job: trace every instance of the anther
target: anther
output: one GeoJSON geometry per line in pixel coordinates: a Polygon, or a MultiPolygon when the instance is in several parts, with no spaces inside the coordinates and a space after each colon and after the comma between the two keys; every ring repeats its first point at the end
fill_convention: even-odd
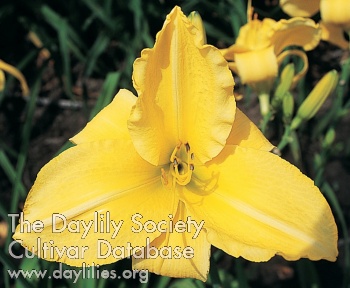
{"type": "Polygon", "coordinates": [[[177,184],[184,186],[188,184],[191,180],[192,173],[194,169],[194,153],[191,153],[191,148],[189,143],[185,143],[184,146],[187,156],[187,162],[182,161],[182,159],[177,156],[177,154],[181,148],[182,144],[180,141],[179,143],[174,149],[170,157],[170,165],[169,174],[165,173],[164,169],[162,169],[161,179],[163,184],[167,188],[173,187],[177,184]],[[171,177],[171,181],[169,178],[167,177],[171,177]]]}

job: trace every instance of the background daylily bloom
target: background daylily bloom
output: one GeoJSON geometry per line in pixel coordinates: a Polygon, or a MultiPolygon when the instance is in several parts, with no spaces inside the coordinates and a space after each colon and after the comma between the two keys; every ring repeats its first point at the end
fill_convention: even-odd
{"type": "Polygon", "coordinates": [[[203,38],[203,39],[201,42],[202,45],[207,43],[206,34],[205,28],[201,17],[199,13],[196,11],[192,11],[188,17],[188,18],[191,22],[199,31],[203,38]]]}
{"type": "Polygon", "coordinates": [[[274,81],[278,74],[278,66],[286,56],[295,54],[301,57],[304,61],[304,65],[303,69],[298,76],[298,79],[306,73],[308,65],[306,55],[298,50],[289,50],[282,52],[287,46],[300,46],[306,50],[310,50],[314,48],[318,45],[320,38],[320,31],[317,25],[310,19],[306,19],[298,17],[288,20],[281,20],[277,22],[272,19],[266,18],[262,20],[254,19],[250,20],[246,25],[242,26],[235,44],[226,49],[221,50],[224,56],[229,62],[229,66],[234,72],[240,76],[242,83],[246,83],[251,86],[260,93],[269,93],[272,87],[274,81]]]}
{"type": "MultiPolygon", "coordinates": [[[[167,246],[184,248],[190,246],[194,251],[193,259],[171,258],[140,259],[134,254],[133,269],[145,269],[158,274],[176,277],[191,277],[205,280],[209,269],[210,246],[214,245],[234,256],[241,256],[253,261],[266,261],[277,253],[292,261],[305,256],[313,260],[324,259],[335,261],[337,254],[337,229],[328,204],[311,180],[289,163],[269,152],[273,147],[257,128],[235,105],[233,94],[233,78],[225,60],[218,49],[209,45],[202,45],[200,33],[183,14],[179,7],[175,7],[167,17],[152,49],[145,49],[134,64],[133,81],[139,97],[126,90],[121,90],[112,102],[95,117],[72,141],[77,144],[48,163],[41,171],[26,201],[24,209],[24,219],[31,222],[39,219],[45,223],[44,231],[35,235],[41,238],[41,243],[53,240],[58,248],[80,245],[89,246],[83,258],[75,259],[67,256],[44,259],[64,262],[71,265],[110,263],[119,260],[112,255],[99,260],[96,256],[96,242],[100,239],[105,239],[114,247],[129,244],[133,246],[146,246],[146,238],[150,238],[150,246],[160,249],[167,246]],[[84,239],[82,233],[70,233],[66,230],[59,233],[52,233],[51,213],[63,213],[69,220],[93,220],[95,210],[99,213],[109,212],[114,221],[124,220],[124,225],[114,240],[109,232],[89,233],[84,239]],[[174,222],[190,218],[198,223],[205,221],[204,227],[195,239],[194,231],[182,233],[158,231],[133,233],[130,227],[135,227],[131,219],[136,212],[142,215],[142,221],[151,220],[157,222],[172,218],[174,222]]],[[[18,226],[14,238],[27,247],[35,246],[38,240],[30,233],[21,233],[18,226]]],[[[124,257],[131,256],[130,250],[124,257]]]]}
{"type": "Polygon", "coordinates": [[[261,115],[268,115],[269,107],[269,94],[278,75],[278,67],[287,56],[292,55],[298,55],[303,61],[303,67],[301,71],[294,76],[293,83],[295,83],[304,76],[308,68],[308,61],[305,52],[295,49],[282,51],[289,46],[300,46],[306,50],[310,50],[316,47],[319,43],[321,31],[318,26],[313,20],[297,17],[291,19],[278,21],[268,18],[262,20],[252,19],[245,25],[240,28],[239,34],[235,44],[226,49],[220,50],[227,61],[229,61],[229,66],[241,79],[242,83],[250,85],[259,95],[261,115]]]}
{"type": "Polygon", "coordinates": [[[326,23],[332,24],[340,27],[344,30],[348,32],[350,31],[350,2],[345,0],[321,0],[320,5],[321,19],[326,23]]]}
{"type": "Polygon", "coordinates": [[[283,11],[289,15],[296,17],[296,16],[305,17],[310,17],[317,13],[319,11],[320,1],[321,0],[306,0],[308,1],[300,0],[280,0],[279,3],[283,11]]]}
{"type": "Polygon", "coordinates": [[[291,16],[299,16],[310,17],[320,10],[322,21],[320,22],[322,30],[322,39],[338,46],[343,49],[349,49],[349,42],[344,38],[343,31],[350,33],[350,1],[346,0],[312,0],[308,1],[294,0],[281,0],[280,5],[284,12],[291,16]]]}

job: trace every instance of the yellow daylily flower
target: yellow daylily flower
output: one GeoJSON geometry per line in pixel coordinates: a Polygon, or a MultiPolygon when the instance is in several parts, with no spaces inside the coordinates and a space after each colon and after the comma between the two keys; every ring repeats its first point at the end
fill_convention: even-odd
{"type": "Polygon", "coordinates": [[[346,0],[321,0],[320,5],[321,19],[326,23],[336,25],[340,27],[345,31],[350,32],[350,2],[346,0]]]}
{"type": "Polygon", "coordinates": [[[104,109],[72,140],[76,145],[50,161],[39,173],[25,203],[21,223],[17,228],[13,238],[42,258],[75,266],[110,263],[132,255],[133,269],[147,269],[152,272],[173,277],[192,277],[205,281],[209,267],[210,246],[213,245],[236,257],[241,256],[253,261],[266,261],[276,254],[291,260],[307,257],[313,260],[324,259],[335,261],[337,254],[337,228],[329,206],[317,187],[294,166],[270,152],[273,147],[257,128],[235,105],[233,94],[233,78],[225,60],[218,49],[210,45],[203,45],[201,33],[176,6],[167,17],[152,49],[145,49],[134,64],[133,82],[139,98],[127,90],[120,90],[110,105],[104,109]],[[39,231],[35,234],[27,228],[36,220],[39,231]],[[84,232],[89,222],[96,230],[84,232]]]}
{"type": "Polygon", "coordinates": [[[294,17],[298,16],[303,17],[310,17],[314,15],[319,11],[320,1],[321,0],[310,0],[304,1],[306,0],[280,0],[279,2],[280,6],[285,13],[289,15],[294,17]]]}
{"type": "Polygon", "coordinates": [[[343,29],[336,25],[324,22],[325,21],[320,21],[320,26],[322,30],[322,40],[329,42],[339,47],[344,50],[349,49],[349,45],[350,45],[349,41],[344,37],[344,33],[343,29]]]}
{"type": "Polygon", "coordinates": [[[22,91],[23,96],[27,96],[29,93],[29,89],[26,81],[24,76],[23,75],[18,69],[7,63],[1,60],[0,61],[0,91],[3,91],[5,87],[5,76],[4,71],[10,74],[16,78],[17,78],[20,83],[22,91]]]}
{"type": "Polygon", "coordinates": [[[294,83],[298,80],[306,73],[308,66],[307,58],[305,53],[299,50],[289,50],[282,52],[287,46],[299,46],[303,48],[307,51],[313,49],[318,45],[320,38],[320,30],[318,26],[313,20],[297,17],[287,20],[276,21],[272,19],[266,18],[262,20],[254,19],[250,20],[246,25],[242,26],[235,44],[226,49],[221,50],[223,55],[229,62],[230,69],[240,76],[242,83],[247,84],[260,93],[269,93],[278,74],[278,67],[285,57],[289,55],[297,55],[302,58],[304,62],[304,66],[302,70],[296,77],[294,83]]]}
{"type": "Polygon", "coordinates": [[[322,21],[320,22],[322,30],[322,39],[338,46],[343,49],[349,49],[349,41],[345,39],[343,31],[350,33],[350,1],[346,0],[311,0],[307,1],[299,0],[280,0],[280,5],[284,12],[291,16],[298,16],[309,17],[320,11],[322,21]]]}

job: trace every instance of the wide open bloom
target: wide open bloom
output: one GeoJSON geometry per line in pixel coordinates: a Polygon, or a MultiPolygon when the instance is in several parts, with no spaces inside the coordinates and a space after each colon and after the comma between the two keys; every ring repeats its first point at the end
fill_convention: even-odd
{"type": "Polygon", "coordinates": [[[205,280],[209,269],[210,246],[214,245],[236,257],[241,256],[253,261],[266,261],[277,253],[292,261],[305,256],[315,261],[322,258],[334,261],[337,255],[337,229],[328,204],[310,179],[289,163],[269,152],[273,147],[256,127],[235,105],[233,94],[233,78],[225,60],[215,47],[201,44],[202,36],[176,6],[167,17],[152,49],[145,49],[134,64],[133,79],[138,98],[127,90],[120,90],[111,104],[101,111],[72,141],[77,144],[49,162],[40,172],[25,204],[22,223],[40,220],[44,226],[41,233],[21,232],[21,225],[17,227],[14,238],[43,258],[73,265],[109,263],[133,255],[133,269],[145,269],[158,274],[176,277],[192,277],[205,280]],[[51,255],[43,251],[44,244],[63,253],[51,255]],[[77,249],[83,246],[89,247],[77,256],[74,249],[69,252],[63,250],[73,246],[77,249]],[[92,223],[86,234],[82,223],[92,223]],[[56,223],[52,219],[52,213],[60,213],[55,215],[56,223]],[[154,251],[147,256],[146,249],[154,251]]]}
{"type": "Polygon", "coordinates": [[[294,81],[299,79],[307,72],[308,64],[306,54],[300,50],[288,50],[283,52],[283,50],[289,46],[299,46],[308,51],[315,48],[318,44],[320,39],[320,31],[317,25],[310,19],[306,19],[298,17],[288,20],[281,20],[277,22],[269,17],[262,20],[254,19],[250,20],[247,24],[241,27],[235,44],[226,49],[222,49],[221,51],[225,58],[229,63],[229,67],[240,77],[242,82],[252,86],[258,93],[269,93],[278,74],[278,67],[286,56],[291,55],[297,55],[302,58],[304,65],[302,70],[297,76],[294,81]]]}
{"type": "Polygon", "coordinates": [[[280,0],[280,5],[284,12],[291,16],[297,16],[310,17],[320,11],[322,20],[319,25],[322,29],[322,39],[338,46],[343,49],[349,49],[349,42],[344,37],[344,32],[350,33],[350,1],[346,0],[310,0],[306,1],[302,0],[280,0]]]}

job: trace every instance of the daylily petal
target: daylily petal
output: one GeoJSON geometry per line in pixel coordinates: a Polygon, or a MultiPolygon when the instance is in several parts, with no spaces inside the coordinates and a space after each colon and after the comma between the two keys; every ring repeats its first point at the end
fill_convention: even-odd
{"type": "Polygon", "coordinates": [[[89,142],[111,139],[130,139],[129,132],[127,128],[127,121],[130,115],[131,109],[134,104],[135,104],[137,97],[133,95],[133,93],[125,89],[121,89],[116,95],[111,103],[98,113],[86,126],[82,131],[69,140],[73,142],[73,143],[78,144],[89,142]]]}
{"type": "MultiPolygon", "coordinates": [[[[14,239],[23,241],[22,245],[30,248],[35,246],[35,254],[39,253],[36,248],[41,245],[45,242],[50,246],[56,246],[61,250],[69,246],[89,247],[84,256],[77,259],[70,258],[66,253],[60,260],[56,253],[54,258],[42,253],[39,256],[48,260],[64,262],[70,265],[80,266],[84,262],[88,264],[104,264],[118,261],[111,253],[104,258],[98,257],[98,239],[103,239],[109,242],[113,248],[117,246],[126,247],[128,241],[132,246],[139,245],[145,245],[145,240],[148,236],[151,240],[160,235],[160,232],[148,233],[143,230],[139,233],[134,233],[130,228],[136,226],[131,220],[132,215],[139,212],[146,220],[151,219],[156,222],[165,219],[171,213],[176,213],[177,203],[175,193],[169,193],[161,184],[159,168],[153,166],[141,158],[133,148],[131,141],[110,140],[106,141],[83,143],[69,149],[62,153],[51,161],[39,172],[38,177],[26,200],[24,208],[24,219],[32,223],[36,220],[43,221],[45,229],[39,234],[27,233],[20,233],[20,226],[17,227],[14,239]],[[66,229],[60,233],[52,233],[53,226],[60,227],[61,225],[53,225],[52,217],[53,212],[63,214],[67,219],[67,224],[73,220],[93,221],[93,226],[84,240],[82,228],[79,233],[70,232],[66,229]],[[102,226],[95,232],[95,225],[103,221],[107,222],[107,211],[111,212],[109,217],[116,222],[124,221],[118,235],[112,240],[114,230],[111,226],[109,233],[106,227],[101,232],[102,226]],[[94,216],[95,210],[104,217],[96,220],[94,216]],[[37,237],[41,238],[41,244],[37,245],[37,237]],[[54,241],[53,245],[49,244],[50,239],[54,241]]],[[[108,253],[107,244],[103,244],[100,249],[103,256],[108,253]]],[[[124,258],[130,254],[126,250],[124,258]]]]}
{"type": "Polygon", "coordinates": [[[321,31],[318,25],[313,20],[299,17],[295,17],[288,20],[283,19],[277,22],[275,26],[271,35],[271,42],[275,48],[275,53],[278,55],[282,50],[291,45],[297,46],[301,46],[306,51],[314,49],[318,44],[321,38],[321,31]]]}
{"type": "Polygon", "coordinates": [[[235,44],[238,47],[243,47],[250,51],[264,49],[271,45],[270,34],[273,28],[276,24],[275,20],[268,18],[266,18],[261,21],[256,19],[250,21],[246,24],[240,28],[238,36],[235,44]]]}
{"type": "Polygon", "coordinates": [[[276,250],[271,250],[267,248],[261,248],[254,245],[248,245],[240,240],[234,239],[229,235],[222,232],[220,234],[210,229],[207,234],[207,238],[210,243],[224,251],[228,254],[233,256],[237,258],[242,257],[250,261],[259,262],[266,261],[271,258],[276,254],[276,250]]]}
{"type": "MultiPolygon", "coordinates": [[[[190,278],[196,278],[205,282],[209,270],[210,244],[207,239],[205,230],[199,232],[198,236],[196,235],[196,231],[192,225],[188,227],[192,231],[180,233],[174,231],[171,233],[163,233],[150,244],[150,247],[155,247],[159,251],[165,247],[170,247],[173,251],[177,247],[179,252],[187,251],[191,253],[184,257],[184,253],[181,257],[177,258],[176,253],[173,252],[173,255],[165,256],[160,256],[154,259],[149,259],[133,258],[133,269],[141,270],[142,269],[146,269],[154,273],[171,277],[190,278]],[[175,269],[175,267],[181,267],[181,269],[175,269]],[[193,237],[198,237],[194,239],[193,237]]],[[[198,225],[201,221],[194,218],[187,210],[183,202],[180,201],[177,213],[173,220],[175,225],[180,220],[186,223],[189,216],[192,221],[196,221],[198,225]]]]}
{"type": "MultiPolygon", "coordinates": [[[[227,145],[239,145],[240,147],[244,147],[267,151],[271,151],[274,147],[266,138],[262,133],[256,126],[241,110],[237,108],[236,111],[235,120],[233,124],[231,132],[227,140],[227,145]]],[[[215,158],[212,160],[215,161],[215,158]]]]}
{"type": "Polygon", "coordinates": [[[234,61],[236,52],[237,53],[242,53],[250,51],[252,51],[246,47],[237,45],[238,44],[234,44],[229,47],[224,49],[220,49],[220,51],[224,57],[227,61],[234,61]]]}
{"type": "Polygon", "coordinates": [[[341,27],[345,30],[349,30],[350,28],[350,1],[346,0],[321,0],[320,5],[320,7],[321,17],[324,22],[340,26],[341,27]]]}
{"type": "Polygon", "coordinates": [[[179,7],[175,7],[167,17],[164,26],[158,34],[154,48],[143,50],[141,57],[135,61],[133,74],[134,86],[139,96],[135,106],[132,111],[128,126],[133,143],[140,156],[154,165],[168,163],[171,152],[180,143],[189,143],[200,161],[205,162],[216,156],[223,148],[228,135],[231,129],[235,111],[235,101],[233,95],[233,79],[225,61],[218,49],[209,45],[200,45],[200,36],[198,31],[183,14],[179,7]]]}
{"type": "Polygon", "coordinates": [[[238,71],[237,64],[234,62],[228,62],[228,66],[232,72],[233,71],[236,75],[238,75],[238,71]]]}
{"type": "Polygon", "coordinates": [[[349,41],[346,40],[344,36],[344,32],[342,28],[336,25],[335,25],[321,21],[320,26],[322,30],[322,40],[327,41],[339,47],[344,50],[349,49],[349,41]]]}
{"type": "Polygon", "coordinates": [[[320,0],[280,0],[279,2],[280,6],[285,13],[291,16],[295,17],[299,16],[302,17],[310,17],[317,13],[319,11],[320,7],[320,0]]]}
{"type": "Polygon", "coordinates": [[[195,180],[185,187],[189,189],[180,195],[180,199],[185,202],[191,213],[198,219],[204,219],[209,241],[214,245],[223,249],[228,253],[237,256],[237,251],[241,251],[241,255],[253,261],[266,261],[274,254],[280,254],[288,260],[295,260],[305,256],[313,260],[324,259],[335,261],[337,254],[337,229],[330,209],[326,201],[313,182],[292,165],[272,153],[236,146],[226,146],[219,156],[215,158],[207,169],[197,169],[195,180]]]}
{"type": "Polygon", "coordinates": [[[249,84],[261,82],[271,82],[265,85],[271,86],[274,80],[278,73],[278,68],[276,55],[275,55],[273,46],[269,47],[261,50],[252,51],[244,53],[239,53],[235,55],[235,60],[237,67],[238,72],[241,79],[242,83],[247,83],[249,84]],[[251,68],[254,67],[254,69],[251,68]]]}

